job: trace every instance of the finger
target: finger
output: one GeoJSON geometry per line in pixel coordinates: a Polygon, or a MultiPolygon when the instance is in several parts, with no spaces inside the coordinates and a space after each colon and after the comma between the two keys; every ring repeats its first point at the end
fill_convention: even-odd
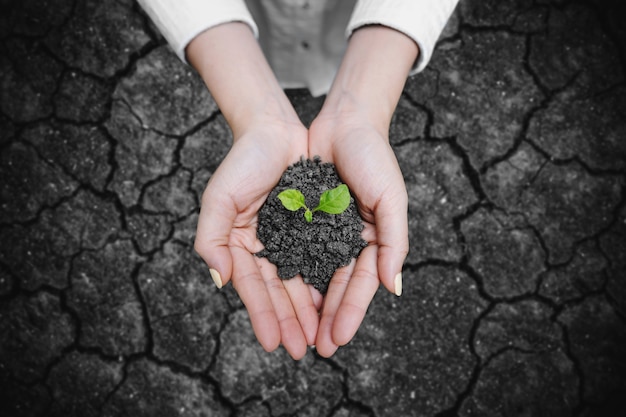
{"type": "Polygon", "coordinates": [[[233,285],[247,309],[254,332],[260,344],[266,351],[270,352],[276,349],[280,343],[281,337],[281,332],[278,319],[269,293],[262,276],[251,254],[242,248],[236,247],[232,247],[231,249],[234,260],[233,267],[233,285]]]}
{"type": "Polygon", "coordinates": [[[332,335],[333,324],[335,319],[336,313],[340,305],[351,277],[355,264],[354,259],[348,266],[338,269],[334,274],[330,282],[328,290],[324,299],[316,341],[316,349],[319,354],[324,357],[331,357],[339,347],[334,341],[332,335]]]}
{"type": "Polygon", "coordinates": [[[309,289],[313,302],[315,307],[318,312],[318,316],[319,316],[319,312],[322,306],[323,301],[324,299],[322,294],[312,285],[306,285],[309,289]]]}
{"type": "Polygon", "coordinates": [[[364,228],[361,234],[362,239],[370,244],[374,244],[377,242],[376,229],[375,225],[367,222],[363,221],[364,228]]]}
{"type": "Polygon", "coordinates": [[[319,156],[323,162],[333,162],[332,147],[332,142],[329,137],[325,136],[320,130],[317,123],[313,122],[309,129],[308,154],[310,159],[316,156],[319,156]]]}
{"type": "Polygon", "coordinates": [[[332,329],[332,338],[335,344],[339,346],[345,345],[354,337],[364,318],[368,308],[380,284],[377,274],[377,248],[375,244],[364,248],[356,262],[355,267],[341,302],[337,310],[332,329]]]}
{"type": "Polygon", "coordinates": [[[406,190],[403,185],[401,192],[399,189],[394,195],[384,195],[375,209],[374,216],[376,228],[378,251],[378,277],[388,291],[400,296],[402,292],[402,267],[409,250],[408,227],[408,201],[406,190]]]}
{"type": "Polygon", "coordinates": [[[221,201],[217,198],[213,199],[213,194],[220,195],[216,192],[212,194],[212,189],[209,185],[203,194],[201,208],[198,220],[197,231],[194,246],[195,250],[202,258],[209,267],[211,276],[216,286],[220,288],[230,281],[233,271],[233,261],[229,244],[229,236],[231,232],[236,214],[236,209],[232,203],[228,201],[221,201]]]}
{"type": "Polygon", "coordinates": [[[305,336],[307,344],[311,345],[315,344],[315,340],[319,325],[319,316],[318,309],[315,303],[308,285],[304,283],[303,278],[299,275],[291,279],[283,280],[283,284],[288,294],[303,332],[305,336]]]}
{"type": "MultiPolygon", "coordinates": [[[[265,259],[259,259],[258,262],[261,268],[261,273],[277,318],[280,330],[280,338],[284,347],[294,360],[298,360],[305,356],[307,349],[307,341],[304,332],[298,319],[291,300],[282,280],[277,275],[275,266],[265,259]]],[[[302,300],[295,299],[295,303],[302,302],[302,300]]],[[[308,298],[308,292],[304,295],[308,298]]]]}

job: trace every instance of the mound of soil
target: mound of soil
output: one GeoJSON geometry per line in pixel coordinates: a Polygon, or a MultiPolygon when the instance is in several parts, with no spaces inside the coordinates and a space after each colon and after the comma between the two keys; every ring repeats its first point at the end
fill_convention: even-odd
{"type": "Polygon", "coordinates": [[[363,225],[352,198],[349,207],[342,214],[329,214],[319,211],[315,212],[311,224],[304,219],[304,209],[293,212],[286,209],[277,196],[281,192],[287,189],[297,189],[304,194],[307,207],[313,208],[317,206],[320,196],[324,191],[335,188],[342,183],[335,169],[334,164],[321,162],[320,157],[312,159],[303,159],[289,167],[284,173],[276,187],[272,190],[259,212],[257,236],[265,247],[257,256],[264,257],[277,266],[279,278],[288,279],[300,274],[306,283],[312,284],[322,294],[326,293],[331,278],[336,269],[349,264],[352,258],[356,258],[367,243],[361,236],[363,225]]]}

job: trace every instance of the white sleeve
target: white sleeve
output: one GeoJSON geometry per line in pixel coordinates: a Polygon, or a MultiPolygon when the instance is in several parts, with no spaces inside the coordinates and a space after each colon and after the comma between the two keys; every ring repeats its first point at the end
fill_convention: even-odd
{"type": "Polygon", "coordinates": [[[411,38],[418,44],[420,51],[418,59],[411,73],[419,72],[425,68],[431,57],[437,41],[444,27],[459,0],[358,0],[346,30],[346,36],[350,36],[353,31],[364,25],[378,24],[390,27],[403,33],[411,38]]]}
{"type": "Polygon", "coordinates": [[[258,37],[258,29],[248,9],[243,0],[137,0],[180,58],[186,62],[185,51],[186,46],[192,39],[205,30],[222,23],[237,21],[245,22],[250,26],[256,37],[258,37]]]}

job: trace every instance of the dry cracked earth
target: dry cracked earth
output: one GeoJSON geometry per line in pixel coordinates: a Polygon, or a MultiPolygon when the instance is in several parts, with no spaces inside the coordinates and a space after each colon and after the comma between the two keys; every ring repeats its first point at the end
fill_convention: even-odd
{"type": "MultiPolygon", "coordinates": [[[[348,417],[381,416],[626,416],[626,31],[621,0],[462,0],[444,33],[429,68],[408,81],[392,123],[390,139],[404,174],[410,198],[410,251],[405,266],[405,292],[400,299],[380,290],[356,338],[329,360],[310,352],[296,363],[282,349],[266,354],[255,341],[245,310],[231,286],[218,291],[192,247],[201,191],[231,144],[229,128],[194,71],[179,62],[133,0],[1,0],[0,15],[0,416],[297,416],[348,417]]],[[[305,123],[311,121],[323,102],[302,91],[288,92],[305,123]]]]}

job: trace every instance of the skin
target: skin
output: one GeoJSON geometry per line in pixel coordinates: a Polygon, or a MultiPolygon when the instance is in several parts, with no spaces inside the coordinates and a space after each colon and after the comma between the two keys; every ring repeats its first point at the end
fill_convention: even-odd
{"type": "Polygon", "coordinates": [[[309,133],[309,155],[320,155],[323,160],[335,163],[339,174],[354,194],[360,213],[365,222],[364,237],[369,243],[355,263],[333,277],[324,302],[316,343],[318,354],[330,357],[338,347],[349,342],[355,334],[380,283],[393,293],[399,294],[396,285],[396,279],[408,252],[408,199],[403,177],[388,139],[389,126],[409,72],[418,55],[417,45],[409,38],[394,30],[380,26],[368,26],[358,30],[351,36],[345,56],[320,113],[311,125],[309,133]]]}
{"type": "Polygon", "coordinates": [[[380,283],[398,296],[398,277],[408,250],[407,196],[403,178],[388,140],[389,125],[409,71],[418,54],[418,47],[411,39],[396,31],[382,26],[369,26],[359,29],[351,36],[344,59],[321,111],[308,131],[302,124],[276,79],[249,27],[242,23],[235,22],[216,26],[198,35],[186,48],[188,61],[201,75],[233,132],[233,146],[208,183],[202,199],[195,245],[195,249],[207,264],[218,287],[231,282],[247,308],[256,337],[265,350],[272,351],[281,344],[295,360],[306,355],[308,345],[315,345],[319,354],[328,357],[353,338],[380,283]],[[352,264],[337,271],[324,298],[299,277],[284,281],[277,277],[276,268],[265,259],[253,257],[263,246],[256,237],[257,212],[287,167],[303,156],[320,155],[324,161],[333,162],[355,196],[359,210],[366,224],[363,236],[370,244],[352,264]]]}

